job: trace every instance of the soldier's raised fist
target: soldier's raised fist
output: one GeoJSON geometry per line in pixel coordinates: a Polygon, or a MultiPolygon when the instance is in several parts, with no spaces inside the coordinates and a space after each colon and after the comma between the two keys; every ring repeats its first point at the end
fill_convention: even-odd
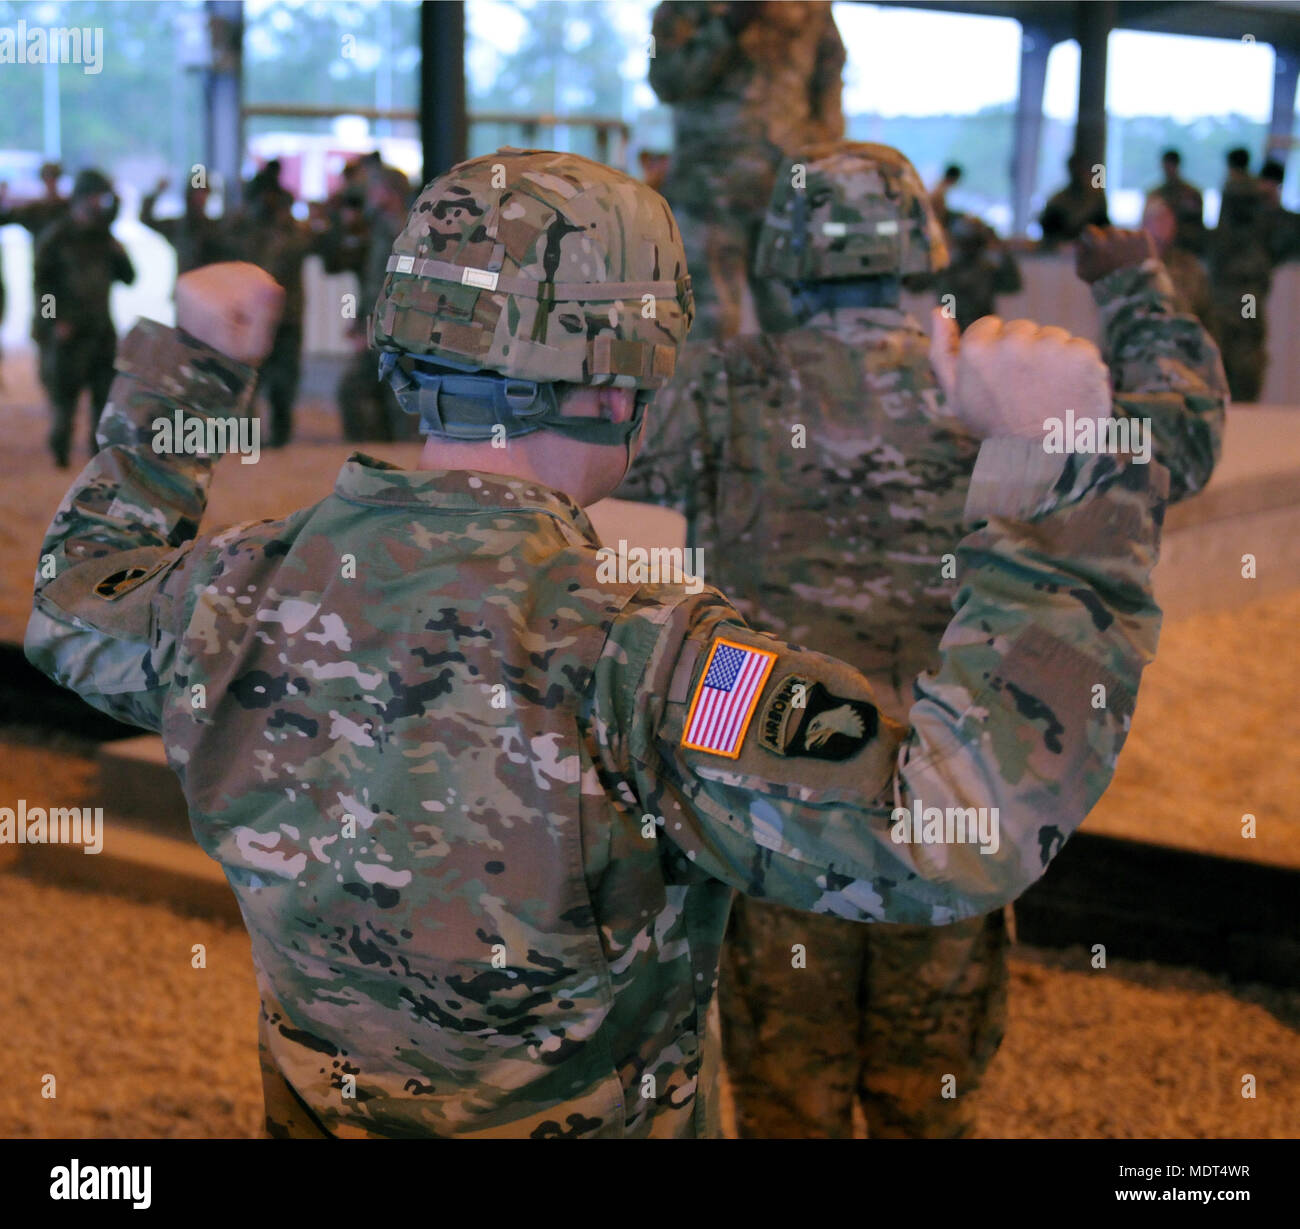
{"type": "Polygon", "coordinates": [[[996,436],[1042,437],[1045,418],[1059,417],[1071,409],[1077,417],[1106,418],[1112,416],[1109,373],[1095,345],[1060,328],[1022,320],[1006,322],[993,315],[979,319],[958,337],[955,321],[935,309],[931,351],[932,364],[949,405],[950,412],[981,438],[996,436]]]}
{"type": "Polygon", "coordinates": [[[1089,225],[1080,236],[1076,249],[1076,272],[1083,281],[1092,283],[1109,273],[1129,265],[1140,265],[1157,254],[1151,237],[1145,230],[1128,230],[1110,227],[1105,228],[1089,225]]]}
{"type": "Polygon", "coordinates": [[[284,290],[268,273],[252,264],[243,262],[226,262],[201,267],[181,276],[176,283],[177,325],[194,337],[233,359],[254,366],[259,365],[270,351],[283,306],[284,290]]]}

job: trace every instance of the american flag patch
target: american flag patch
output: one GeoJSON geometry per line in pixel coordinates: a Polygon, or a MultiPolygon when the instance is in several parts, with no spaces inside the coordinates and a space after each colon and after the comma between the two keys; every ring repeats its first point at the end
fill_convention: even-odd
{"type": "Polygon", "coordinates": [[[718,639],[713,644],[709,659],[691,705],[682,742],[683,747],[737,758],[764,684],[775,662],[777,654],[718,639]]]}

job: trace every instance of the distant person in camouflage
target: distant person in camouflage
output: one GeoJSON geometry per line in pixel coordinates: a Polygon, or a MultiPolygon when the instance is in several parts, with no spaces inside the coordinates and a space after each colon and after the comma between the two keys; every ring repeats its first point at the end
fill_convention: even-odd
{"type": "Polygon", "coordinates": [[[698,303],[692,338],[727,338],[744,331],[790,327],[790,308],[782,289],[751,277],[755,244],[777,167],[785,151],[843,135],[842,76],[845,54],[828,2],[772,0],[757,3],[669,2],[658,4],[653,19],[649,80],[660,100],[673,107],[674,155],[663,190],[679,222],[698,303]]]}
{"type": "MultiPolygon", "coordinates": [[[[849,661],[864,672],[885,715],[904,719],[914,696],[931,695],[942,640],[961,582],[955,575],[978,443],[947,392],[947,342],[935,356],[924,332],[899,308],[900,282],[943,266],[943,244],[920,182],[905,156],[885,146],[847,143],[805,151],[778,179],[759,249],[757,275],[789,281],[804,315],[804,327],[787,333],[688,348],[673,380],[659,396],[646,444],[618,495],[676,507],[688,517],[689,541],[710,559],[709,576],[756,627],[849,661]]],[[[1001,910],[943,927],[860,927],[797,913],[772,901],[738,899],[724,952],[721,988],[724,1048],[743,1136],[851,1136],[855,1100],[873,1136],[960,1136],[974,1130],[974,1093],[1000,1042],[1005,1022],[1007,932],[1001,910]],[[955,1098],[943,1096],[944,1076],[956,1076],[955,1098]]],[[[1204,484],[1218,454],[1224,399],[1217,354],[1196,322],[1174,315],[1164,278],[1157,268],[1117,266],[1150,253],[1135,235],[1085,236],[1083,240],[1103,317],[1117,391],[1114,414],[1154,419],[1158,453],[1170,464],[1179,496],[1204,484]]],[[[1051,395],[1036,405],[1041,421],[1067,404],[1051,395]]],[[[970,337],[998,324],[985,319],[970,337]]]]}
{"type": "Polygon", "coordinates": [[[415,420],[400,409],[390,385],[378,378],[378,357],[371,346],[368,334],[369,308],[377,301],[387,275],[386,265],[397,236],[405,226],[412,189],[404,174],[395,168],[378,165],[366,172],[364,192],[366,222],[367,254],[359,275],[359,303],[363,306],[350,337],[356,352],[340,381],[338,395],[344,438],[351,441],[370,440],[386,441],[418,439],[415,420]]]}
{"type": "Polygon", "coordinates": [[[1267,366],[1267,300],[1271,290],[1274,261],[1273,238],[1267,199],[1258,180],[1249,171],[1249,151],[1239,147],[1226,154],[1228,172],[1222,191],[1218,223],[1209,240],[1209,271],[1214,310],[1215,328],[1233,401],[1254,402],[1259,400],[1267,366]]]}
{"type": "MultiPolygon", "coordinates": [[[[11,224],[20,225],[29,232],[34,242],[46,228],[66,214],[69,200],[60,194],[58,186],[62,173],[62,166],[55,162],[45,162],[39,170],[45,192],[37,199],[10,205],[7,199],[7,186],[0,182],[0,227],[11,224]]],[[[0,320],[4,319],[5,289],[2,266],[0,268],[0,320]]]]}
{"type": "Polygon", "coordinates": [[[1154,193],[1146,199],[1141,227],[1152,237],[1156,251],[1168,273],[1174,289],[1179,312],[1192,313],[1208,329],[1212,330],[1214,325],[1213,305],[1208,274],[1200,259],[1188,249],[1177,245],[1178,223],[1173,211],[1163,196],[1154,193]]]}
{"type": "Polygon", "coordinates": [[[1023,287],[1018,264],[1011,249],[1000,240],[991,227],[972,214],[949,212],[944,223],[951,255],[950,264],[936,275],[935,284],[943,310],[952,312],[959,329],[963,331],[978,318],[995,313],[997,296],[1018,293],[1023,287]]]}
{"type": "Polygon", "coordinates": [[[1174,220],[1173,249],[1184,250],[1199,256],[1205,252],[1207,234],[1203,218],[1203,195],[1199,189],[1181,177],[1181,154],[1175,149],[1168,149],[1162,154],[1161,163],[1164,179],[1148,194],[1162,200],[1169,209],[1174,220]]]}
{"type": "Polygon", "coordinates": [[[1108,210],[1104,189],[1092,183],[1093,170],[1084,156],[1074,152],[1067,161],[1069,184],[1048,200],[1040,217],[1043,247],[1050,248],[1076,240],[1088,225],[1109,226],[1108,210]]]}
{"type": "Polygon", "coordinates": [[[39,374],[50,400],[52,421],[48,441],[57,467],[68,466],[76,410],[82,392],[88,389],[90,400],[90,451],[96,450],[96,427],[111,387],[117,338],[110,311],[110,293],[114,282],[133,284],[136,274],[128,255],[110,230],[120,204],[109,180],[99,171],[87,169],[77,176],[66,214],[43,228],[34,253],[34,310],[32,336],[39,348],[39,374]]]}
{"type": "Polygon", "coordinates": [[[61,165],[56,162],[45,162],[39,170],[44,190],[42,197],[12,206],[4,215],[2,224],[14,223],[23,226],[36,241],[50,225],[67,215],[71,200],[61,194],[58,186],[63,173],[61,165]]]}
{"type": "Polygon", "coordinates": [[[957,164],[951,164],[946,167],[942,177],[931,191],[929,199],[932,211],[946,231],[952,219],[961,215],[956,213],[949,208],[947,198],[949,193],[960,181],[963,175],[963,168],[957,164]]]}
{"type": "Polygon", "coordinates": [[[327,499],[285,518],[198,536],[216,451],[159,448],[157,419],[183,418],[177,438],[218,438],[271,346],[279,287],[252,266],[209,265],[179,280],[176,330],[142,321],[124,342],[98,457],[74,483],[46,535],[25,652],[40,669],[100,709],[162,734],[201,846],[223,866],[248,926],[262,1003],[259,1036],[272,1135],[689,1137],[716,1133],[716,1058],[705,1030],[726,918],[735,890],[859,921],[943,923],[993,910],[1032,883],[1109,783],[1160,623],[1150,588],[1168,471],[1119,456],[1046,455],[1036,434],[1044,388],[1085,412],[1108,405],[1105,371],[1092,345],[1034,327],[973,330],[954,359],[962,409],[985,432],[967,505],[972,530],[956,549],[965,602],[949,624],[937,674],[921,682],[908,731],[879,713],[867,681],[852,666],[751,629],[721,592],[690,580],[657,582],[611,566],[582,507],[610,493],[626,473],[655,391],[670,377],[693,310],[682,244],[664,199],[627,175],[571,154],[505,150],[461,164],[425,187],[395,244],[372,324],[387,378],[429,438],[418,471],[352,455],[327,499]],[[994,807],[1000,820],[983,841],[957,810],[994,807]],[[938,833],[908,822],[912,807],[939,809],[938,833]],[[1013,368],[1025,385],[1015,396],[999,388],[1013,368]]]}
{"type": "Polygon", "coordinates": [[[1275,264],[1300,259],[1300,214],[1285,208],[1282,203],[1282,190],[1285,173],[1285,165],[1275,159],[1268,159],[1260,166],[1259,183],[1264,200],[1264,210],[1271,251],[1275,264]]]}
{"type": "Polygon", "coordinates": [[[284,309],[270,354],[261,366],[258,385],[270,408],[270,448],[286,446],[292,435],[292,415],[300,380],[304,314],[303,267],[306,258],[318,245],[319,239],[292,216],[293,195],[278,183],[279,163],[274,161],[257,173],[246,187],[244,207],[231,223],[230,246],[240,260],[252,263],[269,273],[286,291],[284,309]]]}
{"type": "Polygon", "coordinates": [[[207,216],[207,206],[210,190],[206,184],[187,183],[185,194],[184,213],[179,218],[157,218],[155,211],[158,198],[168,187],[168,179],[158,179],[153,191],[142,199],[140,211],[140,221],[167,239],[176,252],[178,276],[195,268],[232,258],[230,243],[221,221],[207,216]]]}

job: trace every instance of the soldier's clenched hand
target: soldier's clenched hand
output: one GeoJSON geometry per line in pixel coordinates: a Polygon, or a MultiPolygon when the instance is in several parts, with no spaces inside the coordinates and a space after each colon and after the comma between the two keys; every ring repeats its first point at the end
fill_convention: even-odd
{"type": "Polygon", "coordinates": [[[283,306],[285,290],[267,273],[253,264],[242,262],[226,262],[201,267],[181,276],[176,284],[177,326],[192,336],[231,358],[256,367],[269,353],[283,306]]]}
{"type": "Polygon", "coordinates": [[[1029,320],[1004,321],[992,315],[975,321],[958,340],[955,322],[936,313],[931,356],[934,369],[954,415],[979,437],[1004,436],[1041,437],[1046,418],[1057,417],[1072,409],[1077,417],[1105,418],[1111,415],[1110,375],[1095,345],[1054,326],[1041,326],[1029,320]]]}
{"type": "Polygon", "coordinates": [[[1146,231],[1098,227],[1090,224],[1081,235],[1076,250],[1076,272],[1081,279],[1091,284],[1107,274],[1127,265],[1139,265],[1157,255],[1152,238],[1146,231]]]}

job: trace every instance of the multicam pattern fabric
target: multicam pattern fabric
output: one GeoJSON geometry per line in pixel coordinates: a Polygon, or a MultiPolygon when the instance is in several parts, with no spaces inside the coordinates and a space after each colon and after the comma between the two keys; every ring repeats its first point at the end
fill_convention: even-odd
{"type": "MultiPolygon", "coordinates": [[[[676,507],[688,517],[690,545],[704,550],[705,572],[756,626],[852,662],[866,675],[884,712],[903,719],[915,676],[940,666],[939,645],[961,583],[943,565],[959,557],[963,516],[977,444],[948,413],[929,363],[928,341],[917,325],[897,309],[842,308],[815,316],[807,328],[781,335],[689,348],[674,382],[658,397],[647,441],[619,495],[676,507]]],[[[895,926],[865,931],[766,902],[739,899],[725,950],[721,996],[726,1057],[742,1135],[852,1135],[852,1101],[861,1099],[872,1135],[961,1136],[975,1130],[972,1098],[1004,1029],[1006,932],[1000,913],[931,930],[895,926]],[[806,965],[791,966],[795,943],[804,947],[806,965]],[[953,1097],[942,1096],[944,1075],[956,1078],[953,1097]]],[[[1193,318],[1177,314],[1172,289],[1158,265],[1115,271],[1095,285],[1115,391],[1115,412],[1150,420],[1158,458],[1170,466],[1174,498],[1203,488],[1220,453],[1226,386],[1215,346],[1193,318]]]]}
{"type": "Polygon", "coordinates": [[[237,412],[253,373],[173,331],[142,322],[126,341],[101,431],[102,452],[71,486],[48,532],[25,649],[36,666],[104,711],[161,733],[188,800],[195,838],[223,867],[248,925],[260,988],[270,1131],[385,1136],[693,1136],[716,1131],[707,1020],[726,915],[734,890],[845,919],[940,923],[993,910],[1034,881],[1106,787],[1128,728],[1141,669],[1155,651],[1159,614],[1149,595],[1166,471],[1101,457],[1047,457],[1033,441],[991,440],[981,448],[967,510],[974,528],[957,549],[965,600],[946,633],[939,672],[919,683],[909,732],[881,717],[840,760],[776,753],[751,733],[734,760],[681,747],[690,698],[717,637],[778,654],[756,718],[760,731],[792,675],[858,713],[870,713],[870,686],[853,667],[752,630],[715,589],[602,583],[591,523],[566,495],[511,478],[461,471],[406,472],[354,455],[328,499],[288,517],[197,536],[214,459],[153,452],[153,418],[237,412]],[[897,843],[891,832],[892,809],[925,805],[1000,807],[1001,848],[897,843]],[[1108,687],[1108,708],[1090,706],[1094,682],[1108,687]]]}
{"type": "Polygon", "coordinates": [[[526,379],[655,388],[671,375],[676,352],[691,324],[693,305],[684,252],[671,211],[661,196],[617,170],[572,154],[504,149],[459,165],[424,188],[394,244],[385,281],[371,320],[372,341],[381,348],[467,364],[526,379]]]}

